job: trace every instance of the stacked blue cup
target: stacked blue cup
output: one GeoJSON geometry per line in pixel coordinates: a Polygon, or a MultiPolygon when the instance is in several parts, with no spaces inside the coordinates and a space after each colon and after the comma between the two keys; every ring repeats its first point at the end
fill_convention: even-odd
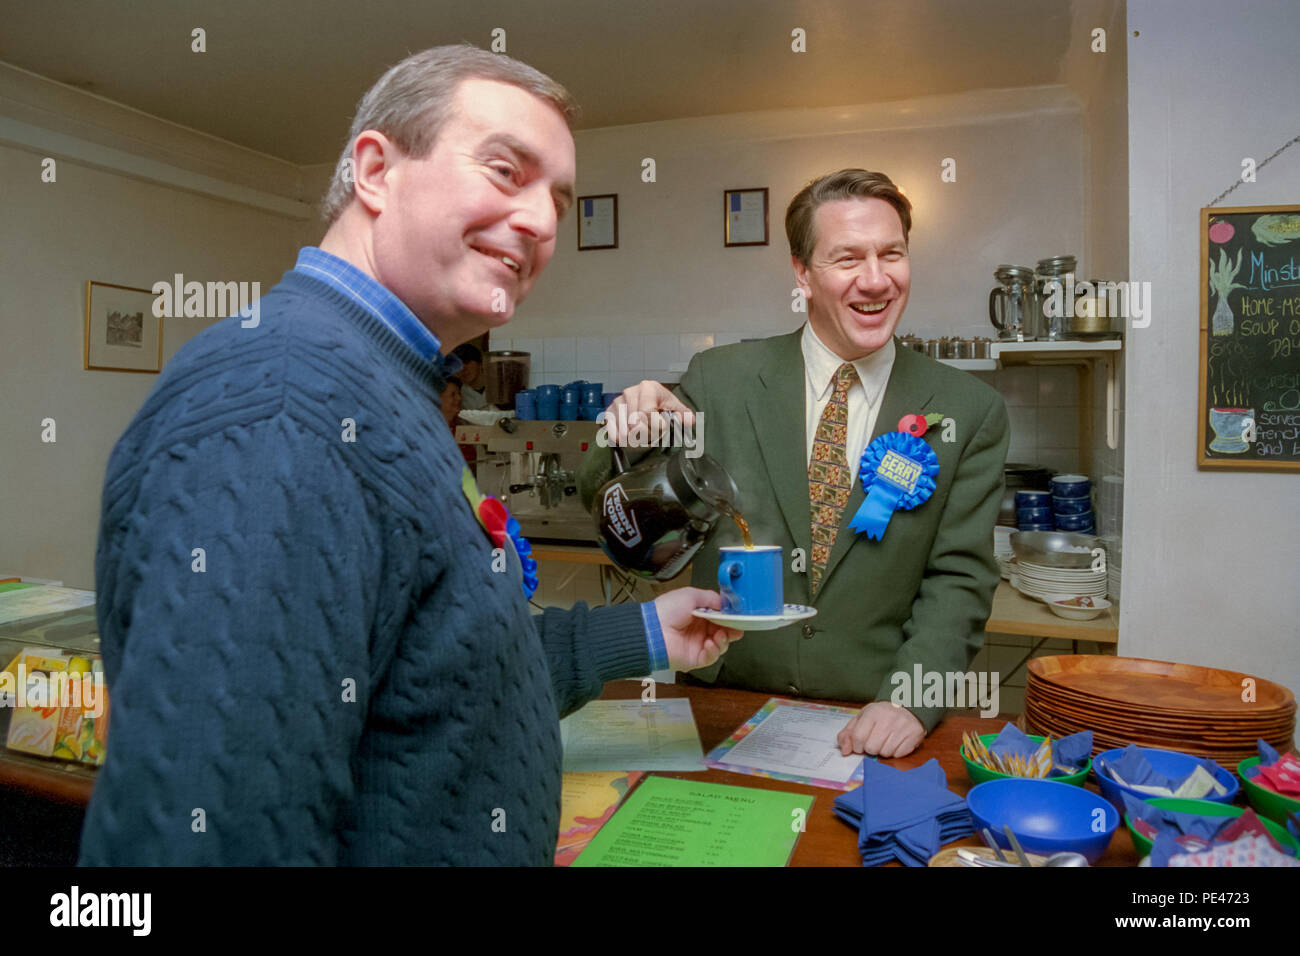
{"type": "Polygon", "coordinates": [[[580,389],[580,419],[586,421],[595,421],[597,416],[606,407],[601,403],[603,383],[587,383],[583,384],[580,389]]]}
{"type": "Polygon", "coordinates": [[[560,387],[556,385],[540,385],[535,388],[536,396],[536,405],[537,419],[553,421],[560,419],[560,387]]]}
{"type": "Polygon", "coordinates": [[[522,390],[515,394],[515,409],[517,418],[523,420],[537,420],[536,394],[535,390],[522,390]]]}
{"type": "Polygon", "coordinates": [[[1084,475],[1058,475],[1051,478],[1053,521],[1056,530],[1065,532],[1091,534],[1095,534],[1095,522],[1091,499],[1091,481],[1084,475]]]}
{"type": "Polygon", "coordinates": [[[1024,490],[1015,492],[1015,500],[1017,511],[1017,528],[1022,531],[1053,531],[1052,496],[1050,492],[1039,490],[1024,490]]]}
{"type": "Polygon", "coordinates": [[[580,398],[582,381],[575,381],[567,384],[561,388],[561,399],[559,409],[559,419],[567,421],[573,421],[579,419],[580,398]]]}

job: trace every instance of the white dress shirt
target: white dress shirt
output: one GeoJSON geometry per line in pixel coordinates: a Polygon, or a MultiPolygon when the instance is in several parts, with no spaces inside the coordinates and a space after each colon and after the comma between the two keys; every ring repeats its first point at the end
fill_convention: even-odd
{"type": "MultiPolygon", "coordinates": [[[[852,363],[860,380],[851,386],[848,393],[848,422],[846,442],[846,460],[856,479],[857,465],[874,429],[883,394],[894,364],[896,346],[892,337],[888,343],[873,353],[852,363]]],[[[801,343],[805,366],[805,392],[807,461],[811,460],[817,424],[832,394],[835,374],[844,361],[821,342],[808,322],[804,327],[801,343]]]]}

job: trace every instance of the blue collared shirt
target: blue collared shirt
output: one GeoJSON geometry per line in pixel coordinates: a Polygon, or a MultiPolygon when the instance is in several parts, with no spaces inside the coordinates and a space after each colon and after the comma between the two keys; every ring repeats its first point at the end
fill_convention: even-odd
{"type": "MultiPolygon", "coordinates": [[[[427,360],[435,362],[441,354],[441,341],[391,291],[350,263],[317,247],[307,246],[300,250],[295,269],[324,283],[374,314],[418,354],[427,360]]],[[[656,608],[652,601],[641,605],[652,671],[669,667],[667,650],[656,608]]],[[[453,375],[464,366],[455,355],[442,358],[443,374],[453,375]]]]}
{"type": "MultiPolygon", "coordinates": [[[[352,264],[317,247],[307,246],[300,250],[295,269],[326,284],[368,310],[385,324],[419,355],[430,362],[441,356],[441,343],[434,333],[423,324],[406,305],[384,286],[352,264]]],[[[453,375],[464,366],[456,356],[448,356],[442,359],[443,374],[453,375]]]]}

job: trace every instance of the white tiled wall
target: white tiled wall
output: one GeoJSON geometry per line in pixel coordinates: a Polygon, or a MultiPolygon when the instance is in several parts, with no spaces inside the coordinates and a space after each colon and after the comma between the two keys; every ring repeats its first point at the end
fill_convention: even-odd
{"type": "Polygon", "coordinates": [[[1075,472],[1080,466],[1078,373],[1074,367],[1030,367],[1024,366],[974,374],[1000,391],[1007,405],[1011,433],[1007,461],[1040,465],[1059,472],[1075,472]]]}
{"type": "Polygon", "coordinates": [[[490,348],[528,351],[531,356],[530,385],[549,384],[562,385],[578,379],[601,383],[607,392],[620,391],[646,379],[675,382],[679,380],[694,353],[716,346],[738,342],[743,338],[739,333],[702,332],[591,337],[514,338],[493,335],[490,348]]]}

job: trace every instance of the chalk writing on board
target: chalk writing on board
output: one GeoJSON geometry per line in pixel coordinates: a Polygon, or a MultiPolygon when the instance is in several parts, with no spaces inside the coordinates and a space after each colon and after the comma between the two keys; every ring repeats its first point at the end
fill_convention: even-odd
{"type": "Polygon", "coordinates": [[[1245,466],[1300,470],[1300,425],[1287,419],[1300,415],[1300,207],[1256,208],[1208,209],[1202,211],[1201,408],[1199,463],[1205,467],[1245,466]]]}

